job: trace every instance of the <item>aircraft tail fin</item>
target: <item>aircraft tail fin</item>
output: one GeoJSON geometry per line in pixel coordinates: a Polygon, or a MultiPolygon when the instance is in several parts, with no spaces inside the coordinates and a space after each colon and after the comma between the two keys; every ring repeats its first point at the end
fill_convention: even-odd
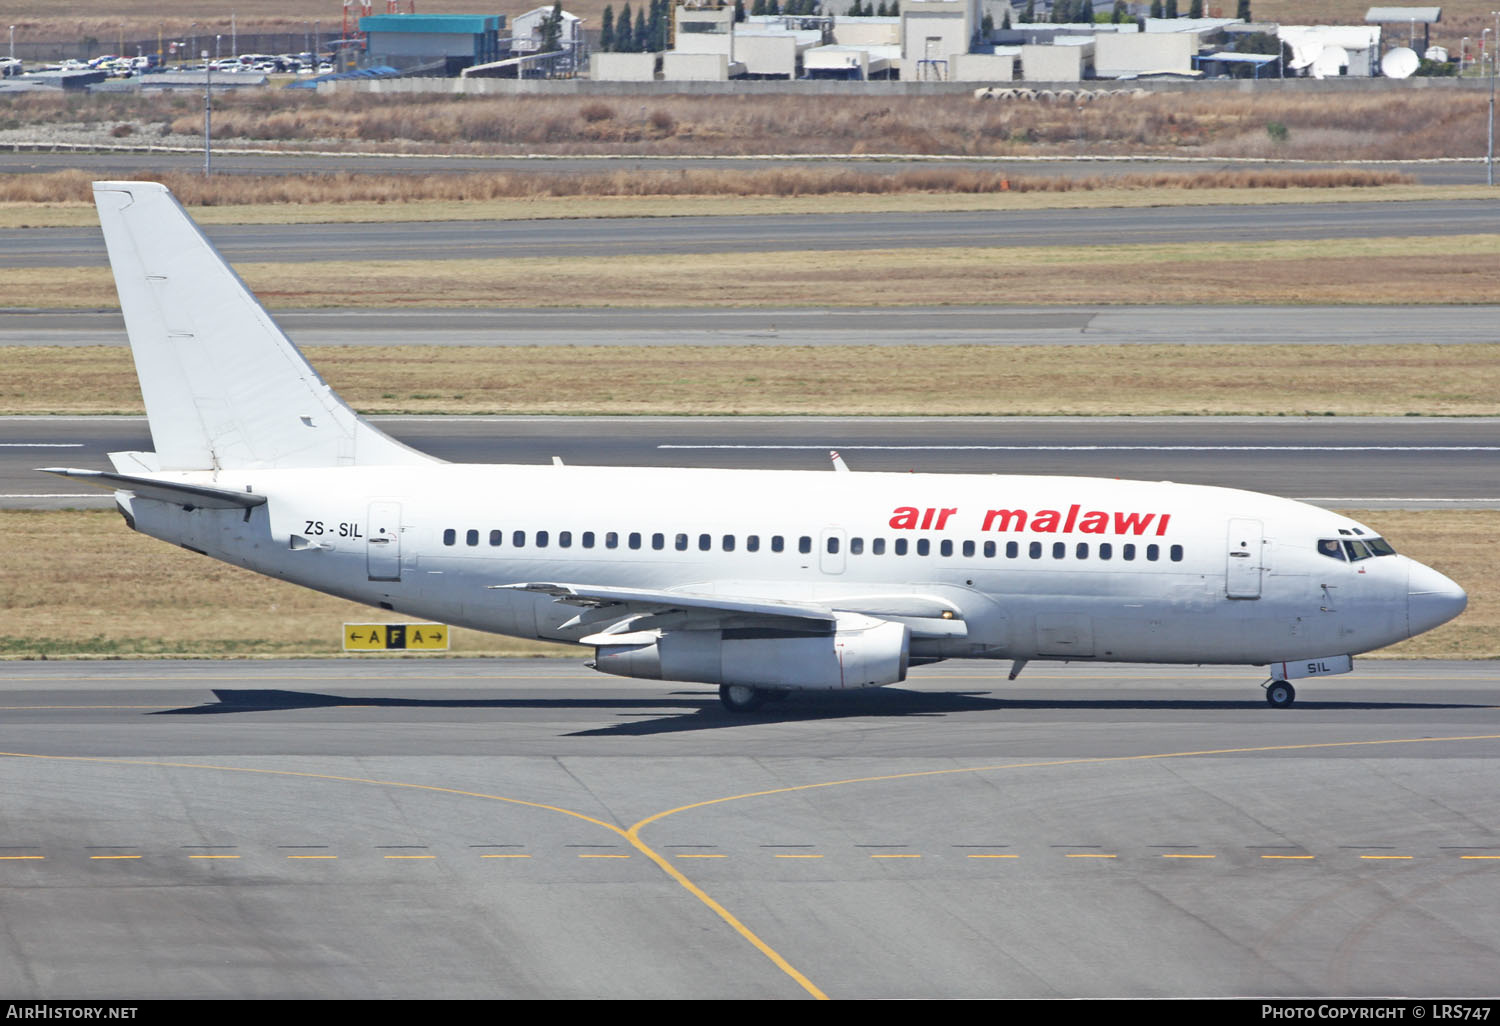
{"type": "Polygon", "coordinates": [[[161,470],[317,467],[438,462],[396,441],[358,417],[318,375],[164,185],[154,182],[94,182],[94,195],[161,470]]]}

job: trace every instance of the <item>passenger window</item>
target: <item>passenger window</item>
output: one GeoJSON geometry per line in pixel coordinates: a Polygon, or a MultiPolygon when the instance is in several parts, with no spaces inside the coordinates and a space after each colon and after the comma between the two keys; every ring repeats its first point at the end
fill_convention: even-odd
{"type": "Polygon", "coordinates": [[[731,535],[724,535],[722,538],[722,550],[727,552],[734,551],[735,547],[735,536],[731,535]]]}
{"type": "Polygon", "coordinates": [[[512,541],[513,547],[521,548],[525,546],[526,532],[517,530],[513,532],[512,541]]]}
{"type": "Polygon", "coordinates": [[[1100,543],[1098,550],[1098,558],[1102,560],[1108,560],[1112,558],[1112,543],[1100,543]]]}
{"type": "Polygon", "coordinates": [[[572,533],[568,531],[561,531],[558,537],[559,546],[564,548],[571,547],[572,537],[572,533]]]}
{"type": "Polygon", "coordinates": [[[1054,542],[1052,548],[1052,557],[1055,559],[1061,559],[1065,558],[1067,546],[1065,542],[1054,542]]]}
{"type": "Polygon", "coordinates": [[[1184,553],[1183,545],[1172,545],[1169,551],[1170,559],[1174,562],[1182,562],[1184,553]]]}
{"type": "Polygon", "coordinates": [[[705,533],[699,535],[698,542],[698,547],[700,551],[710,551],[712,542],[711,535],[705,533]]]}
{"type": "Polygon", "coordinates": [[[951,557],[954,551],[953,542],[947,539],[943,539],[940,543],[939,547],[940,553],[943,557],[951,557]]]}
{"type": "Polygon", "coordinates": [[[976,544],[971,540],[965,540],[962,545],[962,554],[966,557],[974,557],[976,550],[976,544]]]}
{"type": "Polygon", "coordinates": [[[800,536],[798,543],[798,551],[802,554],[809,554],[812,550],[812,541],[810,536],[800,536]]]}
{"type": "Polygon", "coordinates": [[[496,529],[492,529],[489,533],[489,544],[492,548],[501,546],[503,537],[503,531],[496,529]]]}
{"type": "Polygon", "coordinates": [[[916,549],[917,554],[921,556],[929,556],[931,548],[929,539],[922,538],[917,540],[916,549]]]}
{"type": "Polygon", "coordinates": [[[1085,542],[1081,542],[1076,544],[1075,555],[1077,559],[1087,559],[1089,555],[1089,544],[1085,542]]]}
{"type": "Polygon", "coordinates": [[[1019,557],[1019,544],[1015,541],[1008,541],[1006,545],[1005,554],[1007,559],[1014,559],[1019,557]]]}
{"type": "Polygon", "coordinates": [[[828,554],[837,554],[840,549],[839,538],[834,535],[830,535],[826,540],[826,550],[828,554]]]}
{"type": "Polygon", "coordinates": [[[535,545],[540,548],[547,547],[549,540],[549,531],[539,531],[535,533],[535,545]]]}
{"type": "Polygon", "coordinates": [[[472,546],[477,546],[479,543],[479,530],[471,529],[466,532],[465,540],[467,545],[472,546]]]}
{"type": "Polygon", "coordinates": [[[908,551],[908,539],[904,538],[897,538],[894,543],[894,554],[900,556],[906,555],[908,551]]]}
{"type": "Polygon", "coordinates": [[[456,544],[456,530],[451,528],[445,530],[443,533],[443,544],[449,546],[456,544]]]}
{"type": "Polygon", "coordinates": [[[642,535],[638,532],[631,532],[628,537],[628,547],[633,550],[639,550],[642,545],[642,535]]]}
{"type": "Polygon", "coordinates": [[[877,556],[885,554],[886,540],[883,538],[875,538],[871,540],[871,554],[877,556]]]}
{"type": "Polygon", "coordinates": [[[985,541],[983,549],[983,554],[985,558],[995,558],[997,551],[997,544],[993,541],[985,541]]]}
{"type": "Polygon", "coordinates": [[[753,534],[746,537],[746,550],[750,552],[758,552],[760,545],[760,540],[758,535],[753,534]]]}
{"type": "Polygon", "coordinates": [[[1029,544],[1028,554],[1031,559],[1041,559],[1043,552],[1043,544],[1039,541],[1034,541],[1029,544]]]}
{"type": "Polygon", "coordinates": [[[660,550],[664,549],[665,543],[665,538],[664,534],[660,532],[652,533],[651,541],[653,550],[660,550]]]}
{"type": "Polygon", "coordinates": [[[1125,543],[1122,548],[1122,559],[1128,561],[1134,561],[1136,554],[1136,547],[1134,543],[1125,543]]]}
{"type": "Polygon", "coordinates": [[[1146,559],[1149,561],[1157,561],[1159,557],[1160,549],[1159,545],[1153,543],[1148,545],[1146,549],[1146,559]]]}
{"type": "Polygon", "coordinates": [[[850,539],[849,546],[849,551],[851,555],[859,555],[863,553],[864,549],[864,541],[862,537],[855,537],[850,539]]]}
{"type": "Polygon", "coordinates": [[[688,547],[688,535],[685,533],[676,533],[674,541],[674,546],[677,551],[685,551],[688,547]]]}
{"type": "Polygon", "coordinates": [[[581,543],[583,548],[593,548],[595,543],[595,533],[590,531],[591,532],[584,532],[581,537],[581,543]]]}
{"type": "Polygon", "coordinates": [[[778,553],[784,551],[784,537],[779,535],[773,535],[771,542],[771,550],[778,553]]]}
{"type": "Polygon", "coordinates": [[[615,549],[618,545],[618,533],[612,531],[605,534],[605,547],[609,549],[615,549]]]}

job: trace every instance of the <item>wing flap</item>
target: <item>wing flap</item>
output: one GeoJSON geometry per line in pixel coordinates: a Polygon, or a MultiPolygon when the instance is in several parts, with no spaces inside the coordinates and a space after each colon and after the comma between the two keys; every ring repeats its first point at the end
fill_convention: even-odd
{"type": "Polygon", "coordinates": [[[837,620],[834,612],[824,606],[761,598],[746,598],[673,591],[556,583],[534,582],[520,584],[491,586],[493,590],[513,590],[550,595],[557,602],[599,611],[588,618],[592,620],[602,619],[598,613],[618,612],[620,618],[655,617],[675,613],[696,614],[709,620],[755,621],[763,618],[780,622],[793,621],[816,629],[831,630],[837,620]]]}

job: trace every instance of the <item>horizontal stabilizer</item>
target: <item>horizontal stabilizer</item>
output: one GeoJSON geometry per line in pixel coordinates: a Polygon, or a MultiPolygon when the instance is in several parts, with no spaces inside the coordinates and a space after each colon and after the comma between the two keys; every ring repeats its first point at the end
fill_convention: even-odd
{"type": "Polygon", "coordinates": [[[143,498],[199,508],[251,508],[266,503],[266,496],[248,492],[241,492],[209,486],[84,469],[60,468],[39,468],[41,472],[49,473],[100,489],[129,491],[143,498]]]}

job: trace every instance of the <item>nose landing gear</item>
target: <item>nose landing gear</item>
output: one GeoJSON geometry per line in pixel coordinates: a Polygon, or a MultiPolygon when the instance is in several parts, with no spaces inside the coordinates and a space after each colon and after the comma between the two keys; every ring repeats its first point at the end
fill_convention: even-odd
{"type": "Polygon", "coordinates": [[[1274,708],[1283,708],[1290,707],[1295,701],[1295,690],[1289,682],[1284,680],[1274,680],[1265,686],[1266,698],[1268,704],[1274,708]]]}

